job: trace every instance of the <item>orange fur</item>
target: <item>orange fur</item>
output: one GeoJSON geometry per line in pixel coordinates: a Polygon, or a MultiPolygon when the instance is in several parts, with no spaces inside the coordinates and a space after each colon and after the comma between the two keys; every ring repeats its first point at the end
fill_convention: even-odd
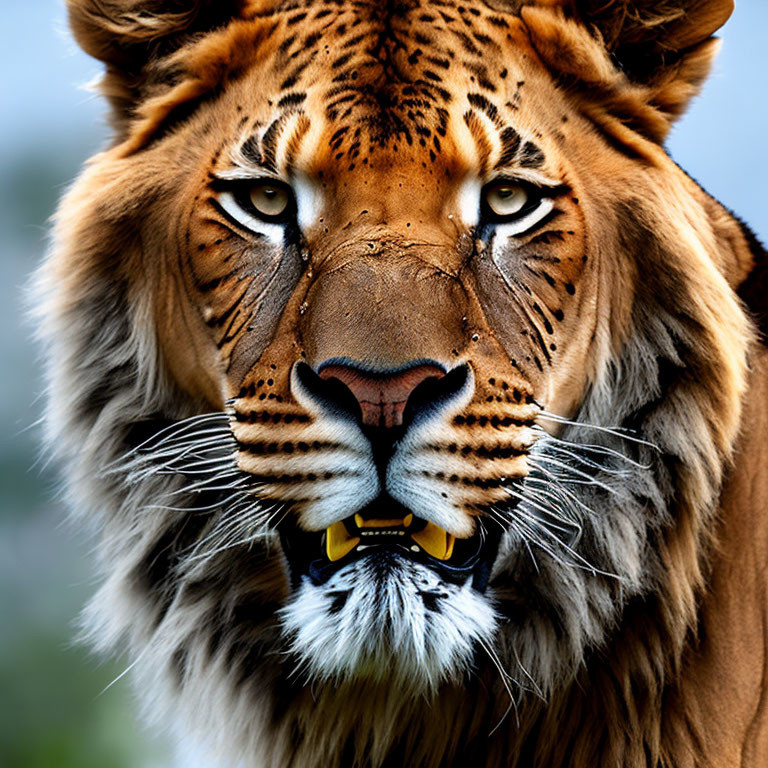
{"type": "Polygon", "coordinates": [[[677,168],[660,145],[707,75],[718,44],[711,37],[732,12],[731,0],[546,0],[458,4],[407,3],[392,13],[343,2],[321,15],[320,4],[254,0],[228,3],[68,0],[73,29],[80,45],[107,65],[102,89],[112,105],[116,142],[92,162],[59,208],[54,249],[44,271],[46,331],[52,343],[52,435],[61,444],[77,504],[102,516],[107,580],[97,611],[105,646],[128,636],[131,654],[156,658],[146,677],[171,670],[169,688],[185,708],[199,702],[228,754],[272,766],[354,765],[447,767],[471,759],[487,768],[664,768],[762,766],[768,759],[765,575],[768,571],[765,402],[768,355],[756,339],[753,290],[767,259],[736,219],[677,168]],[[142,516],[132,474],[116,479],[106,470],[132,447],[132,430],[160,416],[168,422],[212,410],[228,413],[238,473],[260,477],[259,492],[311,529],[318,476],[274,469],[283,445],[285,466],[332,439],[296,394],[293,365],[349,358],[394,369],[425,359],[469,364],[476,388],[435,447],[460,469],[442,473],[456,534],[464,537],[505,495],[505,480],[529,476],[540,407],[562,418],[626,407],[627,426],[663,448],[639,457],[658,464],[658,489],[667,506],[650,521],[653,496],[598,511],[612,538],[587,542],[623,573],[615,582],[594,572],[582,582],[553,564],[531,578],[531,601],[502,573],[495,584],[497,600],[511,611],[495,642],[504,663],[539,663],[544,699],[522,690],[511,717],[504,681],[492,665],[478,660],[474,687],[449,679],[429,703],[387,681],[356,679],[311,687],[277,671],[283,651],[262,649],[263,626],[239,625],[290,600],[284,562],[273,550],[240,550],[192,567],[183,557],[208,531],[183,539],[196,517],[142,516]],[[319,206],[294,246],[249,237],[210,206],[224,173],[247,166],[255,135],[271,177],[311,179],[319,206]],[[464,216],[465,180],[493,183],[495,165],[535,186],[559,183],[557,215],[543,231],[510,236],[514,249],[495,249],[464,216]],[[539,614],[546,578],[561,599],[539,614]]]}

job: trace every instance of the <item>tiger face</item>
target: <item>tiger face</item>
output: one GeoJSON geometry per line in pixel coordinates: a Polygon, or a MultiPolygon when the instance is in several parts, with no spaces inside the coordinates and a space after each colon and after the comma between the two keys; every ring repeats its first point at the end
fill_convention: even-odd
{"type": "MultiPolygon", "coordinates": [[[[461,673],[474,652],[473,639],[491,642],[497,622],[486,588],[507,522],[520,498],[531,447],[542,431],[535,418],[542,408],[567,412],[584,391],[588,369],[566,380],[559,362],[589,356],[590,325],[576,322],[578,303],[596,300],[581,278],[590,268],[578,198],[588,194],[541,127],[559,131],[569,109],[562,100],[534,117],[535,101],[522,99],[526,88],[536,94],[541,76],[525,65],[518,24],[495,17],[485,56],[445,21],[414,5],[385,37],[374,10],[313,8],[323,31],[297,20],[305,11],[277,14],[286,29],[261,61],[227,91],[228,141],[197,147],[183,166],[194,166],[202,185],[194,200],[181,193],[173,217],[179,219],[189,265],[184,292],[195,320],[189,332],[217,358],[221,373],[200,396],[230,412],[238,468],[253,488],[249,531],[258,525],[258,514],[276,519],[292,593],[281,615],[296,654],[320,677],[373,671],[437,685],[449,674],[461,673]],[[327,68],[334,76],[319,79],[316,67],[327,68]]],[[[577,516],[552,512],[551,546],[568,547],[582,527],[577,516]]],[[[168,317],[164,346],[173,351],[186,320],[178,311],[168,317]]],[[[181,382],[195,380],[199,363],[181,361],[173,375],[181,382]]],[[[524,553],[525,527],[513,549],[524,553]]]]}
{"type": "MultiPolygon", "coordinates": [[[[595,652],[626,634],[627,608],[645,603],[669,618],[652,645],[687,631],[698,580],[698,553],[737,428],[750,329],[730,287],[739,271],[718,240],[727,230],[733,248],[742,234],[724,214],[707,228],[716,206],[666,156],[658,143],[705,74],[713,50],[710,37],[730,12],[729,2],[694,3],[687,23],[646,10],[624,23],[587,3],[532,2],[314,2],[128,3],[70,1],[71,20],[81,45],[109,65],[104,88],[114,108],[117,143],[94,161],[63,205],[55,252],[46,270],[55,337],[53,429],[69,434],[72,484],[82,505],[103,507],[109,580],[92,610],[105,635],[152,648],[149,676],[170,672],[168,689],[189,699],[195,690],[224,690],[243,734],[295,727],[312,685],[331,712],[349,695],[352,709],[421,696],[461,718],[461,701],[481,683],[490,692],[472,728],[517,704],[566,691],[595,652]],[[245,717],[246,702],[257,702],[264,715],[245,717]],[[667,37],[642,37],[656,23],[667,37]]],[[[361,729],[358,750],[387,750],[371,718],[345,710],[343,729],[361,729]]],[[[256,751],[285,766],[292,748],[265,737],[256,751]]]]}

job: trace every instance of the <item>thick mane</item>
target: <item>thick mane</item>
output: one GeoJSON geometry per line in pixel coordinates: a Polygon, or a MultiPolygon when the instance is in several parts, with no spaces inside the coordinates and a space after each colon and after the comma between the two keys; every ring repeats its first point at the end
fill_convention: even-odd
{"type": "MultiPolygon", "coordinates": [[[[386,92],[406,117],[393,139],[415,155],[426,180],[411,204],[461,177],[459,159],[432,176],[451,146],[459,156],[473,140],[489,166],[494,152],[523,161],[525,190],[538,189],[557,172],[571,207],[544,219],[566,223],[506,252],[473,224],[464,234],[451,212],[447,235],[421,211],[407,211],[407,228],[395,235],[396,207],[376,221],[365,218],[387,191],[381,157],[396,152],[383,138],[365,155],[361,125],[374,132],[378,113],[324,135],[317,126],[341,110],[364,112],[375,98],[343,91],[367,35],[323,5],[257,2],[104,2],[69,0],[72,25],[79,44],[108,67],[103,85],[117,130],[115,146],[94,158],[58,209],[52,253],[39,275],[40,335],[48,353],[48,444],[65,467],[70,506],[97,531],[103,584],[84,614],[84,633],[100,651],[127,648],[149,718],[177,715],[181,739],[191,724],[218,764],[254,766],[548,766],[713,766],[707,706],[694,706],[696,657],[705,644],[721,542],[731,541],[722,492],[738,495],[744,415],[763,357],[752,315],[764,326],[766,253],[737,220],[674,165],[659,144],[710,68],[714,34],[731,12],[729,1],[471,3],[473,14],[447,3],[389,4],[384,32],[376,11],[350,10],[405,74],[427,57],[431,75],[386,92]],[[366,626],[347,610],[348,593],[294,590],[279,529],[291,506],[278,501],[253,507],[271,477],[244,470],[242,458],[287,452],[285,462],[343,439],[337,422],[322,439],[279,436],[320,420],[318,407],[282,370],[338,338],[376,337],[376,314],[361,315],[349,331],[333,326],[359,294],[379,310],[401,253],[438,252],[442,245],[461,268],[420,264],[407,273],[419,328],[401,332],[396,305],[386,320],[403,349],[426,327],[452,340],[445,348],[475,366],[476,410],[449,425],[506,424],[499,415],[475,417],[481,407],[536,408],[536,420],[509,415],[507,424],[536,434],[504,452],[485,441],[447,452],[497,460],[524,455],[528,468],[519,485],[518,524],[500,503],[485,505],[507,527],[490,578],[489,599],[443,586],[438,596],[474,619],[465,651],[448,650],[450,672],[423,670],[425,694],[388,647],[392,669],[355,676],[314,674],[297,638],[303,626],[313,626],[322,657],[335,648],[321,631],[330,619],[337,635],[365,644],[366,626]],[[267,144],[276,169],[281,159],[344,162],[345,190],[319,223],[294,249],[270,229],[240,246],[244,226],[215,194],[233,180],[219,171],[232,158],[243,164],[267,144]],[[468,66],[466,86],[441,46],[437,24],[467,56],[487,57],[468,66]],[[452,309],[444,276],[467,285],[458,319],[437,323],[427,312],[452,309]],[[301,50],[326,39],[332,30],[339,40],[332,72],[301,50]],[[349,281],[349,300],[332,281],[361,261],[374,277],[349,281]],[[272,59],[292,68],[290,84],[271,94],[272,59]],[[519,53],[515,95],[496,100],[519,53]],[[247,98],[264,108],[264,96],[279,118],[248,115],[247,98]],[[531,352],[512,357],[509,344],[535,344],[551,371],[531,352]],[[412,21],[419,56],[392,19],[412,21]],[[217,317],[217,289],[241,297],[217,317]],[[272,428],[275,435],[246,443],[242,431],[272,428]],[[511,295],[522,308],[498,320],[511,295]],[[467,337],[465,348],[448,335],[455,326],[467,337]],[[307,136],[319,142],[312,153],[299,151],[307,136]],[[220,271],[213,255],[230,246],[220,271]],[[238,317],[247,297],[258,309],[238,317]],[[544,174],[544,149],[557,159],[544,174]],[[503,120],[519,118],[521,136],[503,120]],[[552,498],[569,514],[553,515],[552,498]]],[[[442,649],[441,624],[425,621],[423,648],[405,634],[402,647],[442,649]]],[[[480,475],[472,492],[491,492],[508,480],[480,475]]],[[[385,635],[389,615],[371,596],[385,635]]],[[[242,167],[224,169],[242,189],[242,167]]],[[[287,468],[281,481],[309,477],[287,468]]],[[[312,196],[302,188],[296,207],[312,196]]]]}

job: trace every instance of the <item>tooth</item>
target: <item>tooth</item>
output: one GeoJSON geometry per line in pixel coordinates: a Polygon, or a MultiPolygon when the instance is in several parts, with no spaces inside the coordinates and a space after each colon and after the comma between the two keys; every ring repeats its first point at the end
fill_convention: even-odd
{"type": "Polygon", "coordinates": [[[398,527],[402,525],[408,526],[413,517],[412,515],[407,516],[405,520],[411,519],[407,522],[402,519],[377,518],[365,519],[357,512],[354,517],[354,521],[358,528],[381,528],[398,527]]]}
{"type": "Polygon", "coordinates": [[[439,560],[448,560],[452,556],[455,541],[455,537],[443,529],[429,521],[424,529],[411,535],[413,539],[429,554],[439,560]]]}
{"type": "Polygon", "coordinates": [[[328,558],[331,562],[337,561],[349,554],[360,542],[360,538],[350,536],[343,522],[340,521],[327,528],[326,535],[326,550],[328,558]]]}

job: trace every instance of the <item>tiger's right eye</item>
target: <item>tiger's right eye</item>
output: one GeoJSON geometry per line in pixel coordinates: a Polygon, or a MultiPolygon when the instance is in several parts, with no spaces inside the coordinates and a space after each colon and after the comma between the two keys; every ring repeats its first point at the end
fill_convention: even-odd
{"type": "Polygon", "coordinates": [[[249,192],[249,200],[256,213],[262,216],[266,219],[274,219],[279,217],[286,212],[291,202],[291,197],[288,191],[284,187],[271,183],[259,183],[251,188],[249,192]]]}

